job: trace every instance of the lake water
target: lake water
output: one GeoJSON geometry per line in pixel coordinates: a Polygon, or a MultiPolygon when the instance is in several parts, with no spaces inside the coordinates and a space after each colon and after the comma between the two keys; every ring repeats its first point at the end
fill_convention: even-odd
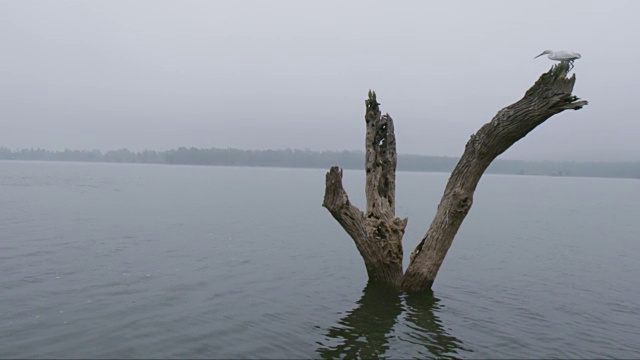
{"type": "MultiPolygon", "coordinates": [[[[368,286],[364,265],[350,238],[323,207],[324,170],[29,162],[0,162],[0,358],[319,358],[348,357],[569,358],[640,358],[640,184],[638,180],[488,175],[480,182],[472,209],[451,248],[433,288],[433,294],[405,295],[368,286]]],[[[448,175],[428,173],[398,173],[397,215],[410,217],[404,244],[406,257],[421,238],[431,220],[448,175]]],[[[363,172],[345,171],[343,180],[353,202],[363,208],[363,172]]]]}

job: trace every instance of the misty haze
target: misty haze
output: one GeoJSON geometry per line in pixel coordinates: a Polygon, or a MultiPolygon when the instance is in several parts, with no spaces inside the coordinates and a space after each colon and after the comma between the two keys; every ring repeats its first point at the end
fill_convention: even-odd
{"type": "Polygon", "coordinates": [[[328,1],[134,1],[6,0],[0,2],[1,83],[0,108],[0,358],[636,358],[640,356],[640,186],[640,151],[633,85],[640,72],[638,1],[437,2],[328,1]],[[538,54],[548,49],[577,51],[572,67],[538,54]],[[421,268],[420,256],[443,249],[440,260],[421,268]],[[504,136],[511,121],[520,132],[504,136]]]}

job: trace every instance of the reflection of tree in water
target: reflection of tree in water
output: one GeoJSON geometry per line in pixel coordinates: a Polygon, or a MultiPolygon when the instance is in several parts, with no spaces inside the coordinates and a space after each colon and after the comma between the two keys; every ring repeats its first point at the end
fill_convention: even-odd
{"type": "Polygon", "coordinates": [[[330,344],[320,346],[316,351],[324,358],[374,358],[385,357],[385,353],[390,349],[389,340],[394,337],[401,341],[405,341],[423,347],[427,350],[426,354],[415,354],[421,356],[432,356],[440,358],[454,357],[458,351],[464,349],[460,340],[448,334],[435,314],[433,309],[438,309],[439,300],[430,293],[410,294],[404,294],[375,284],[369,283],[363,291],[363,295],[357,303],[357,307],[349,312],[333,326],[327,330],[326,339],[330,344]],[[405,334],[393,334],[393,329],[403,311],[406,325],[411,330],[405,334]]]}
{"type": "Polygon", "coordinates": [[[439,358],[454,358],[459,350],[468,350],[463,347],[462,341],[452,335],[448,334],[436,312],[440,307],[438,298],[434,297],[432,292],[426,293],[410,293],[405,295],[405,320],[406,324],[412,331],[405,334],[411,339],[406,339],[403,335],[403,340],[424,346],[428,350],[428,354],[439,358]]]}
{"type": "Polygon", "coordinates": [[[328,329],[326,336],[329,340],[334,339],[340,341],[336,346],[322,347],[316,351],[324,358],[335,358],[339,357],[350,358],[377,358],[383,355],[388,349],[389,334],[402,311],[401,297],[399,292],[386,289],[370,282],[363,291],[363,295],[357,303],[357,307],[351,311],[334,326],[328,329]]]}

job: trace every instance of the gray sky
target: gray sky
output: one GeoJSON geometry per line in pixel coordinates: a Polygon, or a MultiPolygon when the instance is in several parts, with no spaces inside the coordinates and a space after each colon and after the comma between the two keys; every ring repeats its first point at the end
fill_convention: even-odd
{"type": "Polygon", "coordinates": [[[639,1],[300,1],[51,1],[1,0],[0,5],[0,145],[12,148],[39,147],[50,149],[167,149],[182,146],[260,149],[363,149],[364,132],[364,100],[369,88],[376,90],[382,109],[395,119],[399,153],[459,156],[469,136],[501,108],[519,99],[535,80],[553,64],[545,57],[532,59],[545,49],[570,49],[583,54],[574,70],[578,79],[573,93],[591,103],[582,110],[566,112],[554,117],[511,148],[501,157],[514,159],[587,160],[640,160],[639,126],[635,108],[640,59],[639,1]]]}

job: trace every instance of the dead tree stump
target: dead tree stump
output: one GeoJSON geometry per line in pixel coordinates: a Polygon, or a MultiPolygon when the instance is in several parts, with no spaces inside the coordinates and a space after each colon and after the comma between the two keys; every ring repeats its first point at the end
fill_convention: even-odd
{"type": "Polygon", "coordinates": [[[333,166],[326,176],[326,186],[323,204],[351,237],[363,258],[370,280],[383,283],[407,291],[420,291],[430,289],[456,234],[473,203],[473,194],[480,179],[486,169],[495,158],[552,116],[568,109],[578,110],[588,103],[572,95],[576,75],[567,78],[569,63],[561,62],[542,75],[521,100],[500,110],[489,123],[482,126],[467,142],[464,152],[449,179],[434,218],[426,234],[412,253],[410,263],[404,275],[402,271],[403,252],[401,243],[407,220],[395,217],[395,174],[397,158],[393,121],[388,114],[381,115],[375,93],[370,90],[366,105],[365,119],[367,128],[365,145],[366,193],[366,212],[362,212],[350,202],[342,184],[342,170],[333,166]]]}

